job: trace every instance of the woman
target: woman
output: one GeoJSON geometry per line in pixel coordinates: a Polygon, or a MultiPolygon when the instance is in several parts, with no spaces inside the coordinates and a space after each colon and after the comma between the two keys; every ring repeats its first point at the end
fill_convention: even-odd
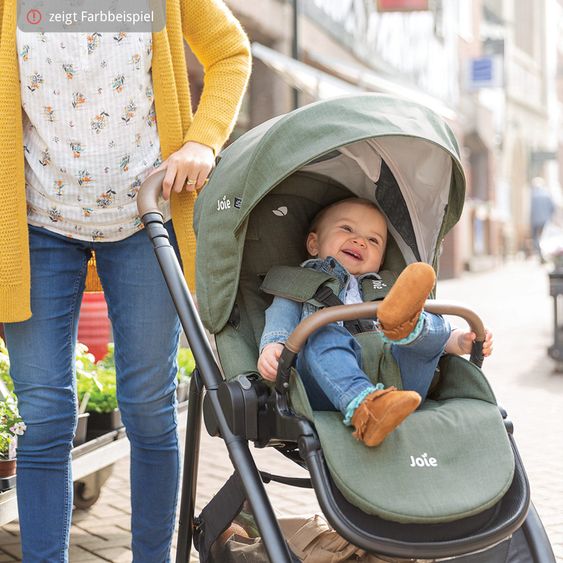
{"type": "Polygon", "coordinates": [[[17,488],[23,559],[30,562],[67,562],[72,504],[71,447],[77,416],[73,362],[78,317],[88,260],[93,250],[112,320],[120,410],[131,445],[132,550],[135,563],[168,562],[177,500],[179,462],[175,407],[175,381],[179,323],[147,236],[141,230],[135,203],[138,187],[149,173],[166,167],[162,208],[172,240],[181,256],[189,282],[193,277],[194,238],[191,226],[195,190],[203,186],[217,153],[231,131],[249,75],[250,59],[247,36],[221,0],[167,0],[165,29],[154,33],[23,33],[16,28],[17,0],[1,1],[0,78],[0,321],[4,323],[19,408],[27,429],[19,442],[17,488]],[[186,39],[205,69],[205,84],[198,110],[192,115],[182,39],[186,39]]]}

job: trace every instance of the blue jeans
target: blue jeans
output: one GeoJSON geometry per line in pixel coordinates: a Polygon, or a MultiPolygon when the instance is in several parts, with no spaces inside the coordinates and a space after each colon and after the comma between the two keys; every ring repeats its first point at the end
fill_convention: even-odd
{"type": "MultiPolygon", "coordinates": [[[[313,410],[339,410],[346,416],[348,404],[374,384],[362,369],[361,346],[348,330],[336,324],[329,324],[316,331],[311,335],[297,359],[297,369],[301,376],[313,410]]],[[[397,363],[400,371],[404,390],[415,390],[425,400],[440,357],[450,334],[450,327],[448,322],[440,316],[423,312],[424,320],[421,332],[413,342],[405,345],[391,345],[391,352],[397,363]]]]}
{"type": "MultiPolygon", "coordinates": [[[[119,242],[86,242],[64,237],[41,228],[30,227],[32,318],[24,322],[5,324],[5,331],[11,362],[11,372],[19,402],[20,413],[28,428],[18,443],[17,491],[23,558],[28,563],[67,562],[72,508],[72,482],[70,453],[77,422],[77,401],[74,360],[78,319],[90,251],[95,249],[98,272],[104,288],[114,335],[118,403],[131,445],[132,550],[135,563],[160,563],[169,561],[169,553],[174,526],[180,466],[176,414],[176,359],[180,328],[179,322],[148,236],[142,231],[119,242]]],[[[170,223],[168,229],[175,244],[170,223]]]]}

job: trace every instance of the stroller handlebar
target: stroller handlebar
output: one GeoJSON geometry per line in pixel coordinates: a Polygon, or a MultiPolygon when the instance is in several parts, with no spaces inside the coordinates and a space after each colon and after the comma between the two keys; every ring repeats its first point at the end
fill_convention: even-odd
{"type": "Polygon", "coordinates": [[[162,191],[162,183],[166,173],[166,169],[164,169],[151,175],[142,182],[137,197],[137,207],[141,218],[149,213],[157,213],[162,215],[158,205],[158,199],[162,191]]]}
{"type": "MultiPolygon", "coordinates": [[[[377,317],[378,303],[374,302],[328,307],[322,309],[307,317],[298,325],[285,343],[286,348],[296,355],[301,349],[310,335],[320,327],[333,322],[357,319],[373,319],[377,317]]],[[[482,347],[485,337],[485,330],[483,322],[474,311],[463,305],[451,302],[430,300],[425,303],[424,309],[429,312],[442,315],[446,314],[460,317],[464,319],[476,335],[476,339],[471,356],[471,361],[480,367],[482,363],[482,347]]]]}

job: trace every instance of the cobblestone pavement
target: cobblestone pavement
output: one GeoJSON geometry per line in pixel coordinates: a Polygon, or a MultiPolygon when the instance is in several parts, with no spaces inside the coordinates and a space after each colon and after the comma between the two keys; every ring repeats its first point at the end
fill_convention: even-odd
{"type": "MultiPolygon", "coordinates": [[[[548,294],[547,269],[532,261],[510,263],[492,272],[464,275],[461,279],[440,281],[438,299],[461,301],[477,311],[495,334],[495,347],[493,356],[485,362],[484,370],[492,384],[500,404],[506,408],[515,426],[515,436],[532,486],[532,498],[548,532],[559,562],[563,562],[563,375],[554,373],[554,363],[546,356],[546,350],[552,339],[552,304],[548,294]]],[[[131,562],[129,529],[128,459],[115,464],[113,474],[104,487],[99,501],[89,510],[75,510],[73,520],[70,562],[131,562]]],[[[198,511],[209,500],[232,470],[224,445],[219,439],[211,438],[204,433],[202,440],[202,455],[205,462],[200,464],[200,478],[198,484],[198,511]]],[[[320,510],[311,491],[291,489],[276,483],[267,486],[277,515],[310,515],[320,510]]],[[[0,529],[0,562],[20,561],[18,525],[16,520],[0,529]]],[[[275,452],[262,450],[256,452],[257,465],[267,471],[303,476],[305,472],[275,452]]]]}

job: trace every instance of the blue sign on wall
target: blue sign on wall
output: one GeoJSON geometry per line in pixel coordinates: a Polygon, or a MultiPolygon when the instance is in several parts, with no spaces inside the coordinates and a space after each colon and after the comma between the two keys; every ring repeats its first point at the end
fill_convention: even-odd
{"type": "Polygon", "coordinates": [[[482,88],[489,88],[502,87],[503,83],[502,68],[502,57],[496,55],[476,58],[468,60],[468,79],[467,84],[469,90],[474,90],[482,88]]]}

